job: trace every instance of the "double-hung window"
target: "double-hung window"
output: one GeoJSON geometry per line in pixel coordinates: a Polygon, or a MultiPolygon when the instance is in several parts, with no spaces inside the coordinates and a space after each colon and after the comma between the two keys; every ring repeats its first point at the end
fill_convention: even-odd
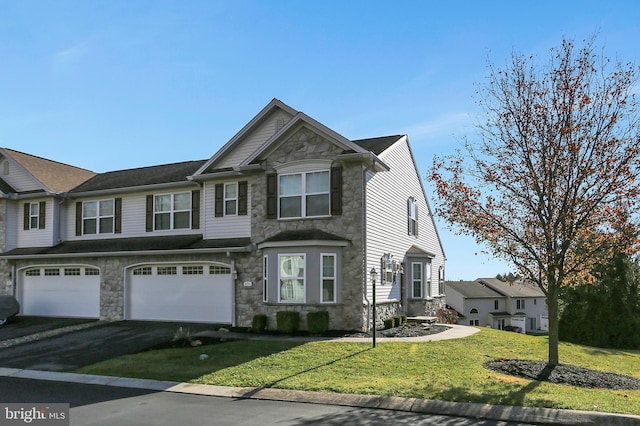
{"type": "Polygon", "coordinates": [[[26,231],[33,229],[44,229],[46,220],[46,202],[42,201],[43,202],[29,203],[24,203],[24,218],[23,229],[26,231]]]}
{"type": "Polygon", "coordinates": [[[84,202],[82,206],[82,225],[83,234],[93,234],[114,233],[114,200],[102,200],[98,201],[84,202]]]}
{"type": "Polygon", "coordinates": [[[418,236],[418,208],[415,200],[412,196],[408,199],[407,206],[408,228],[408,235],[418,236]]]}
{"type": "Polygon", "coordinates": [[[525,299],[516,299],[516,309],[525,309],[525,299]]]}
{"type": "Polygon", "coordinates": [[[305,286],[306,272],[306,262],[304,254],[283,254],[279,256],[279,268],[278,272],[279,278],[279,302],[294,302],[304,303],[306,299],[305,296],[306,290],[305,286]]]}
{"type": "Polygon", "coordinates": [[[321,254],[321,303],[332,303],[336,302],[336,254],[321,254]]]}
{"type": "Polygon", "coordinates": [[[268,300],[268,272],[269,274],[268,267],[268,256],[266,255],[264,256],[263,257],[263,302],[267,302],[268,300]]]}
{"type": "Polygon", "coordinates": [[[302,173],[279,175],[279,209],[281,218],[313,217],[330,215],[330,173],[327,169],[326,171],[317,171],[302,173]]]}
{"type": "Polygon", "coordinates": [[[412,263],[412,298],[422,298],[423,286],[423,274],[422,263],[415,262],[417,263],[412,263]]]}
{"type": "Polygon", "coordinates": [[[191,192],[182,193],[154,195],[154,229],[158,230],[183,229],[190,228],[191,210],[191,192]]]}
{"type": "Polygon", "coordinates": [[[224,203],[225,215],[236,215],[238,212],[238,186],[236,182],[232,183],[228,183],[224,184],[224,203]]]}
{"type": "Polygon", "coordinates": [[[30,213],[29,217],[30,229],[35,229],[39,228],[39,204],[37,203],[31,203],[30,206],[30,213]]]}

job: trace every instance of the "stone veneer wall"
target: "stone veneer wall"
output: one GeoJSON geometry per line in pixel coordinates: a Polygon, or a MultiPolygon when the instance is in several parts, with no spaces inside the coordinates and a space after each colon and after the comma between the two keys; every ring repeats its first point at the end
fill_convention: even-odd
{"type": "MultiPolygon", "coordinates": [[[[363,254],[362,189],[363,181],[360,163],[341,163],[343,170],[343,203],[342,214],[328,218],[289,220],[266,219],[266,177],[263,173],[255,176],[251,179],[252,203],[251,210],[252,240],[257,244],[283,231],[318,229],[344,238],[350,241],[350,246],[343,248],[339,305],[279,304],[264,304],[262,297],[262,250],[256,250],[238,267],[239,281],[250,281],[254,283],[254,288],[242,288],[236,292],[237,300],[236,316],[239,326],[250,326],[253,316],[258,313],[267,314],[269,318],[269,326],[275,329],[275,316],[278,311],[293,310],[301,312],[301,327],[306,328],[306,313],[318,310],[327,310],[330,315],[330,329],[362,329],[366,324],[363,320],[363,254]]],[[[266,158],[266,173],[273,171],[276,166],[300,160],[334,159],[344,152],[341,148],[303,126],[266,158]]]]}
{"type": "MultiPolygon", "coordinates": [[[[7,260],[0,260],[0,295],[13,295],[13,285],[11,273],[11,266],[9,265],[7,260]]],[[[0,199],[0,254],[6,251],[6,239],[7,217],[8,201],[5,199],[0,199]]]]}
{"type": "Polygon", "coordinates": [[[445,298],[444,296],[438,296],[431,299],[409,299],[407,303],[407,314],[410,316],[431,316],[435,317],[438,309],[446,307],[445,298]]]}

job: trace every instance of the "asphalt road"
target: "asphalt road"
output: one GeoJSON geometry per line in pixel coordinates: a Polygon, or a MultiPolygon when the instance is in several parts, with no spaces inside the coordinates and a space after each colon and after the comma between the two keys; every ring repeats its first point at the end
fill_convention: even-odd
{"type": "Polygon", "coordinates": [[[0,377],[0,409],[3,403],[70,403],[70,425],[132,426],[145,425],[161,426],[236,425],[284,426],[291,425],[398,425],[487,426],[524,426],[524,423],[512,423],[422,414],[389,410],[380,410],[317,404],[216,397],[199,395],[149,391],[145,390],[62,382],[0,377]]]}

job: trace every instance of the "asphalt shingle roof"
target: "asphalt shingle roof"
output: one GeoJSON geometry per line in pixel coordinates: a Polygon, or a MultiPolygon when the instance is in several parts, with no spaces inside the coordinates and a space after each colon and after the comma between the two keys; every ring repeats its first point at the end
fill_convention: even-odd
{"type": "Polygon", "coordinates": [[[365,149],[372,152],[377,155],[382,153],[402,137],[405,135],[394,135],[392,136],[388,136],[372,138],[365,139],[353,140],[352,142],[365,149]]]}
{"type": "Polygon", "coordinates": [[[501,294],[488,287],[483,285],[477,281],[445,281],[445,286],[456,291],[466,298],[501,298],[506,297],[501,294]]]}
{"type": "Polygon", "coordinates": [[[98,174],[91,179],[76,187],[68,192],[73,193],[139,186],[186,181],[187,176],[193,175],[207,160],[199,160],[176,163],[115,171],[98,174]]]}

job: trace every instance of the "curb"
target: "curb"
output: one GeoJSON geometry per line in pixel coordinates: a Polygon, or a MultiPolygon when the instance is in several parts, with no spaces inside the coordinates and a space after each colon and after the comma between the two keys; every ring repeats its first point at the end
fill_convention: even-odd
{"type": "Polygon", "coordinates": [[[157,391],[220,397],[294,402],[345,406],[451,416],[500,421],[555,425],[629,426],[640,425],[640,416],[598,412],[494,405],[471,403],[463,403],[388,396],[329,393],[306,391],[298,391],[269,388],[242,388],[139,379],[71,373],[65,373],[7,368],[0,368],[0,376],[53,381],[131,388],[157,391]]]}

